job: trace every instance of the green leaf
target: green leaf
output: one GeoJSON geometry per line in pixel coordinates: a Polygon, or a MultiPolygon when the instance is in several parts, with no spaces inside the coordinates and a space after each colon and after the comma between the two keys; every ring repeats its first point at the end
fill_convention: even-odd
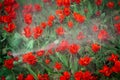
{"type": "Polygon", "coordinates": [[[15,33],[14,35],[9,37],[8,41],[10,46],[15,49],[19,48],[20,42],[21,44],[22,39],[19,33],[15,33]]]}
{"type": "Polygon", "coordinates": [[[57,58],[56,57],[51,55],[52,56],[49,56],[53,63],[56,62],[57,62],[57,58]]]}
{"type": "Polygon", "coordinates": [[[26,45],[26,49],[28,50],[32,50],[34,46],[34,40],[30,40],[28,41],[27,41],[25,45],[26,45]]]}
{"type": "Polygon", "coordinates": [[[74,58],[74,61],[72,67],[72,73],[75,73],[78,69],[78,65],[79,67],[77,58],[74,58]]]}
{"type": "Polygon", "coordinates": [[[26,67],[31,74],[33,75],[36,80],[37,80],[37,76],[33,70],[31,69],[30,65],[27,64],[26,67]]]}
{"type": "Polygon", "coordinates": [[[66,56],[68,55],[62,54],[61,54],[57,52],[56,55],[63,64],[64,66],[68,67],[68,58],[66,56]]]}

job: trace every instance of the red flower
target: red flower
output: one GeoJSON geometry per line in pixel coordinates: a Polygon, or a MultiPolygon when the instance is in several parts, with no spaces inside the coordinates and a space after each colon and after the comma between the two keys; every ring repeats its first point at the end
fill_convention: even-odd
{"type": "Polygon", "coordinates": [[[120,1],[118,1],[118,6],[120,6],[120,1]]]}
{"type": "Polygon", "coordinates": [[[6,80],[5,76],[3,76],[2,75],[1,80],[6,80]]]}
{"type": "Polygon", "coordinates": [[[54,15],[50,15],[49,17],[48,15],[48,21],[54,21],[55,17],[54,15]]]}
{"type": "Polygon", "coordinates": [[[9,51],[8,50],[7,55],[12,57],[13,55],[11,51],[9,51]]]}
{"type": "Polygon", "coordinates": [[[77,5],[78,4],[82,1],[80,0],[73,0],[73,3],[74,1],[77,5]]]}
{"type": "Polygon", "coordinates": [[[91,72],[87,71],[83,73],[83,80],[87,80],[87,79],[91,80],[92,76],[91,72]]]}
{"type": "Polygon", "coordinates": [[[26,26],[24,29],[24,33],[22,33],[26,36],[24,37],[30,38],[32,34],[31,35],[31,30],[29,26],[26,26]]]}
{"type": "Polygon", "coordinates": [[[45,51],[44,50],[40,50],[36,52],[37,56],[41,57],[42,56],[44,55],[45,51]]]}
{"type": "Polygon", "coordinates": [[[94,43],[90,46],[92,47],[92,51],[96,53],[100,50],[101,46],[99,44],[95,43],[94,43]]]}
{"type": "Polygon", "coordinates": [[[17,80],[24,80],[24,75],[22,74],[20,74],[17,76],[17,80]]]}
{"type": "Polygon", "coordinates": [[[45,63],[48,64],[50,63],[50,59],[45,59],[45,63]]]}
{"type": "Polygon", "coordinates": [[[11,23],[12,22],[12,18],[8,15],[3,15],[5,16],[0,16],[0,22],[7,23],[11,23]]]}
{"type": "Polygon", "coordinates": [[[47,50],[47,55],[50,54],[54,54],[53,49],[51,48],[47,50]]]}
{"type": "Polygon", "coordinates": [[[60,80],[69,80],[70,76],[70,73],[66,71],[65,71],[61,77],[60,75],[60,80]]]}
{"type": "Polygon", "coordinates": [[[14,60],[12,59],[8,59],[4,61],[4,66],[9,69],[12,69],[13,68],[13,64],[14,60]]]}
{"type": "Polygon", "coordinates": [[[62,64],[58,62],[56,62],[54,66],[55,69],[57,70],[61,70],[62,66],[62,64]]]}
{"type": "Polygon", "coordinates": [[[72,21],[68,21],[68,27],[71,28],[73,27],[73,22],[72,21]]]}
{"type": "Polygon", "coordinates": [[[60,15],[59,16],[59,22],[62,23],[65,18],[65,16],[66,15],[62,14],[60,15]]]}
{"type": "Polygon", "coordinates": [[[42,34],[43,33],[43,29],[42,29],[38,26],[33,29],[34,33],[34,39],[38,39],[42,34]]]}
{"type": "Polygon", "coordinates": [[[18,61],[19,60],[18,56],[16,56],[12,59],[15,61],[18,61]]]}
{"type": "Polygon", "coordinates": [[[93,76],[92,77],[92,73],[88,71],[83,72],[81,71],[77,72],[74,74],[74,76],[75,80],[97,80],[97,77],[93,76]]]}
{"type": "Polygon", "coordinates": [[[2,3],[0,1],[0,11],[2,8],[2,3]]]}
{"type": "Polygon", "coordinates": [[[102,0],[95,0],[95,4],[98,6],[102,5],[102,0]]]}
{"type": "Polygon", "coordinates": [[[109,77],[111,75],[112,71],[107,65],[104,65],[102,69],[98,71],[101,73],[105,76],[109,77]]]}
{"type": "Polygon", "coordinates": [[[33,8],[32,4],[27,4],[29,5],[25,5],[23,9],[23,13],[29,13],[33,12],[33,8]]]}
{"type": "Polygon", "coordinates": [[[40,4],[34,4],[34,7],[35,11],[39,11],[38,12],[42,10],[42,6],[41,8],[40,4]]]}
{"type": "Polygon", "coordinates": [[[78,13],[74,12],[73,15],[73,17],[77,22],[82,23],[85,21],[86,17],[78,13]]]}
{"type": "Polygon", "coordinates": [[[98,39],[101,40],[107,40],[109,36],[107,31],[103,29],[99,31],[98,35],[98,39]]]}
{"type": "Polygon", "coordinates": [[[17,16],[15,11],[13,11],[8,14],[9,15],[11,19],[16,19],[16,15],[17,16]]]}
{"type": "Polygon", "coordinates": [[[120,23],[115,23],[117,24],[114,24],[117,34],[120,34],[120,23]]]}
{"type": "Polygon", "coordinates": [[[3,2],[4,6],[6,6],[13,5],[15,1],[16,0],[4,0],[3,2]]]}
{"type": "Polygon", "coordinates": [[[29,25],[30,24],[32,23],[32,16],[29,12],[28,14],[25,14],[24,17],[24,22],[29,25]]]}
{"type": "Polygon", "coordinates": [[[15,11],[14,10],[14,9],[10,4],[9,6],[5,6],[4,10],[8,13],[15,11]]]}
{"type": "Polygon", "coordinates": [[[69,46],[69,44],[67,40],[62,40],[56,49],[56,51],[59,51],[57,52],[67,50],[69,46]]]}
{"type": "Polygon", "coordinates": [[[108,60],[112,62],[114,62],[118,61],[118,55],[113,53],[112,53],[110,57],[108,57],[108,60]]]}
{"type": "Polygon", "coordinates": [[[22,57],[23,62],[27,63],[31,65],[32,65],[36,64],[37,60],[35,56],[34,56],[32,52],[27,52],[29,53],[24,54],[22,57]]]}
{"type": "Polygon", "coordinates": [[[8,27],[4,27],[4,31],[5,30],[10,33],[12,33],[14,31],[16,27],[14,23],[8,23],[8,27]]]}
{"type": "Polygon", "coordinates": [[[30,74],[29,73],[25,79],[26,80],[34,80],[34,79],[33,75],[30,74]]]}
{"type": "Polygon", "coordinates": [[[66,70],[63,74],[63,77],[64,75],[66,79],[69,80],[70,76],[70,73],[67,71],[66,70]]]}
{"type": "Polygon", "coordinates": [[[107,3],[107,7],[111,9],[113,9],[114,6],[114,2],[110,1],[107,3]]]}
{"type": "Polygon", "coordinates": [[[56,0],[56,3],[58,7],[61,7],[63,4],[63,0],[56,0]]]}
{"type": "Polygon", "coordinates": [[[65,7],[63,11],[65,16],[69,16],[70,14],[70,8],[65,7]]]}
{"type": "Polygon", "coordinates": [[[38,74],[38,80],[50,80],[48,74],[45,74],[41,75],[43,74],[38,74]]]}
{"type": "Polygon", "coordinates": [[[61,75],[59,80],[67,80],[65,76],[62,75],[62,77],[61,75]]]}
{"type": "Polygon", "coordinates": [[[57,12],[55,12],[57,16],[63,15],[63,10],[59,9],[57,10],[55,11],[57,12]]]}
{"type": "Polygon", "coordinates": [[[80,40],[84,39],[85,38],[85,34],[84,36],[83,32],[79,32],[78,36],[77,34],[77,39],[80,40]]]}
{"type": "Polygon", "coordinates": [[[65,31],[63,27],[61,26],[57,28],[56,31],[57,35],[62,36],[63,35],[65,31]]]}
{"type": "Polygon", "coordinates": [[[63,0],[63,3],[64,7],[70,7],[71,1],[69,0],[63,0]]]}
{"type": "Polygon", "coordinates": [[[72,44],[69,46],[69,50],[71,54],[75,54],[78,53],[78,52],[80,48],[81,47],[77,44],[72,44]]]}
{"type": "Polygon", "coordinates": [[[13,5],[14,10],[17,10],[19,7],[20,6],[18,2],[17,4],[16,0],[13,5]]]}
{"type": "Polygon", "coordinates": [[[90,63],[92,60],[93,59],[87,56],[84,57],[79,59],[78,64],[79,62],[79,65],[83,66],[87,66],[89,63],[90,65],[90,63]]]}
{"type": "Polygon", "coordinates": [[[112,66],[112,71],[116,73],[120,72],[120,61],[115,61],[113,68],[112,66]]]}
{"type": "Polygon", "coordinates": [[[53,23],[54,22],[50,20],[49,19],[47,23],[49,27],[52,27],[53,23]]]}
{"type": "Polygon", "coordinates": [[[96,16],[100,16],[101,14],[101,12],[100,11],[96,11],[95,15],[96,13],[96,16]]]}
{"type": "Polygon", "coordinates": [[[115,20],[117,21],[120,20],[120,16],[115,16],[114,19],[115,20]]]}
{"type": "Polygon", "coordinates": [[[97,32],[99,29],[97,25],[94,25],[92,28],[93,33],[94,32],[97,32]]]}
{"type": "Polygon", "coordinates": [[[44,29],[45,29],[47,25],[46,22],[41,22],[40,26],[44,29]]]}
{"type": "Polygon", "coordinates": [[[81,80],[83,77],[83,72],[81,71],[77,72],[74,74],[74,76],[75,80],[81,80]]]}

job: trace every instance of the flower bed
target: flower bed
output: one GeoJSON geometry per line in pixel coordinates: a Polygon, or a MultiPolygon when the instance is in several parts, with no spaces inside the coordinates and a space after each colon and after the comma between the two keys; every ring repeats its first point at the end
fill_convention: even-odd
{"type": "Polygon", "coordinates": [[[120,0],[24,0],[2,0],[0,3],[0,46],[0,80],[119,80],[120,74],[120,59],[119,61],[120,55],[120,17],[120,0]]]}

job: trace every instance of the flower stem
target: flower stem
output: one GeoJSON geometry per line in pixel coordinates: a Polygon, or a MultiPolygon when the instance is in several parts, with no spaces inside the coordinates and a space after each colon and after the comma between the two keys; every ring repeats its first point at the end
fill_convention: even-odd
{"type": "Polygon", "coordinates": [[[27,63],[26,67],[30,73],[34,76],[35,80],[39,80],[37,78],[37,76],[33,71],[29,65],[27,63]]]}

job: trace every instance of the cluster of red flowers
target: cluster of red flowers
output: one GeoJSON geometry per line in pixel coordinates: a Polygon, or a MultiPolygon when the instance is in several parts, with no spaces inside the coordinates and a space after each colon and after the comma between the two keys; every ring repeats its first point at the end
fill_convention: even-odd
{"type": "Polygon", "coordinates": [[[80,0],[56,0],[56,5],[59,7],[63,6],[66,7],[70,7],[71,3],[72,3],[76,2],[74,3],[78,4],[82,1],[80,0]]]}
{"type": "Polygon", "coordinates": [[[37,26],[32,29],[31,29],[30,25],[32,24],[33,20],[32,12],[41,12],[42,9],[40,5],[38,4],[34,4],[34,6],[31,5],[33,4],[28,4],[30,5],[25,5],[23,11],[24,21],[27,25],[28,26],[24,27],[24,32],[22,33],[26,36],[24,37],[30,38],[32,36],[32,32],[33,34],[34,39],[37,39],[41,36],[43,32],[46,27],[47,26],[52,27],[54,19],[55,19],[55,16],[53,15],[48,16],[48,21],[46,22],[41,22],[40,25],[37,26]]]}
{"type": "Polygon", "coordinates": [[[5,14],[4,15],[0,15],[0,23],[5,23],[4,30],[7,32],[11,33],[15,30],[16,26],[14,22],[13,22],[15,18],[16,20],[16,13],[17,15],[16,10],[18,9],[19,5],[15,0],[4,0],[3,3],[0,4],[0,11],[3,7],[4,11],[5,14]]]}
{"type": "MultiPolygon", "coordinates": [[[[32,35],[34,39],[38,39],[42,34],[44,30],[47,26],[52,27],[54,22],[55,18],[57,19],[58,18],[60,23],[62,23],[65,18],[69,17],[72,13],[72,16],[76,22],[77,21],[79,23],[84,23],[86,19],[87,18],[83,15],[77,12],[73,12],[73,14],[70,6],[73,2],[80,5],[81,0],[56,0],[56,2],[57,6],[61,9],[56,10],[56,15],[51,15],[47,17],[47,21],[41,23],[33,28],[31,28],[31,25],[33,21],[33,15],[32,17],[33,12],[41,12],[42,8],[40,4],[33,4],[35,5],[29,4],[24,6],[23,9],[23,18],[26,25],[23,30],[24,32],[22,33],[26,36],[24,37],[30,38],[32,35]]],[[[0,15],[0,23],[5,23],[5,25],[4,30],[5,30],[10,33],[11,33],[15,30],[16,26],[13,20],[16,19],[16,10],[18,9],[19,5],[15,0],[4,0],[3,3],[0,3],[0,10],[3,8],[5,12],[5,15],[0,15]]],[[[120,73],[120,63],[119,56],[113,53],[107,60],[108,61],[111,63],[113,63],[112,66],[105,65],[98,71],[105,76],[109,77],[112,73],[120,73]]],[[[46,53],[54,54],[53,53],[53,46],[46,51],[44,50],[40,50],[36,51],[36,54],[33,54],[33,52],[29,52],[22,55],[22,61],[30,65],[34,65],[38,62],[37,57],[41,57],[46,53]]],[[[78,44],[76,43],[71,43],[71,44],[66,40],[62,40],[55,50],[57,52],[64,51],[68,51],[72,56],[78,53],[81,48],[82,47],[78,44]]],[[[93,76],[94,75],[90,72],[88,71],[82,72],[84,71],[79,71],[74,74],[74,76],[75,80],[97,80],[97,77],[93,76]]],[[[98,29],[100,28],[96,25],[95,24],[92,28],[92,31],[96,33],[98,33],[97,36],[100,41],[103,41],[108,40],[109,36],[109,33],[104,29],[98,29]]],[[[82,57],[79,58],[78,63],[80,66],[88,66],[92,61],[93,60],[92,57],[86,56],[82,57]]],[[[12,69],[14,65],[14,61],[19,59],[17,57],[13,57],[15,58],[12,58],[4,60],[4,66],[9,69],[12,69]]],[[[29,74],[25,77],[24,78],[24,74],[19,74],[17,78],[17,80],[35,80],[33,75],[31,74],[29,74]]],[[[91,45],[91,49],[94,53],[98,53],[100,51],[101,47],[102,46],[97,43],[92,43],[91,45]]],[[[55,31],[58,36],[60,36],[64,35],[66,30],[65,29],[63,26],[60,26],[56,28],[55,31]]],[[[67,71],[64,71],[62,75],[60,76],[60,80],[69,80],[71,76],[71,73],[67,71]]],[[[64,67],[61,62],[55,62],[53,66],[54,69],[58,71],[60,71],[64,67]]],[[[49,74],[38,74],[37,78],[39,79],[37,80],[48,80],[50,79],[48,75],[49,74]]],[[[83,32],[79,32],[76,39],[81,40],[87,37],[83,32]]],[[[110,1],[108,1],[106,5],[108,8],[113,9],[115,6],[114,2],[110,1]]],[[[115,24],[114,25],[115,29],[118,35],[119,33],[120,35],[120,24],[119,22],[115,24]]],[[[73,28],[74,24],[72,20],[67,21],[67,25],[70,29],[73,28]]],[[[95,4],[98,6],[101,6],[103,2],[103,0],[95,0],[95,4]]],[[[45,55],[45,60],[44,60],[47,65],[49,64],[51,60],[50,59],[48,55],[47,54],[47,59],[45,55]]],[[[119,21],[120,20],[120,16],[116,16],[114,19],[115,21],[119,21]]],[[[97,10],[96,14],[98,17],[101,13],[102,12],[98,11],[97,10]]],[[[45,2],[49,2],[49,0],[42,0],[45,2]]],[[[5,80],[5,78],[3,75],[2,80],[5,80]]],[[[118,3],[119,7],[120,5],[120,0],[118,3]]],[[[11,54],[7,54],[10,56],[11,56],[11,54]]],[[[87,12],[87,9],[84,11],[87,12]]]]}
{"type": "Polygon", "coordinates": [[[56,0],[56,3],[58,7],[64,6],[65,7],[70,7],[71,1],[69,0],[56,0]]]}
{"type": "Polygon", "coordinates": [[[97,77],[92,75],[92,73],[88,71],[82,72],[83,71],[79,71],[75,73],[74,76],[75,80],[97,80],[97,77]]]}
{"type": "Polygon", "coordinates": [[[112,62],[113,63],[114,63],[112,67],[110,67],[106,65],[104,65],[102,69],[98,71],[101,73],[105,76],[109,76],[108,77],[114,72],[115,73],[120,73],[120,67],[119,69],[120,65],[120,61],[118,60],[119,56],[113,53],[112,53],[110,57],[108,57],[108,61],[112,62]]]}
{"type": "Polygon", "coordinates": [[[25,5],[23,8],[23,12],[22,10],[23,14],[25,14],[35,12],[39,12],[43,9],[42,8],[40,4],[36,4],[32,5],[33,4],[27,4],[29,5],[25,5]]]}
{"type": "MultiPolygon", "coordinates": [[[[24,31],[23,34],[28,38],[30,38],[32,36],[32,32],[30,26],[31,23],[32,25],[32,14],[30,13],[35,12],[40,12],[42,10],[42,6],[41,8],[40,4],[34,4],[34,6],[31,5],[33,4],[27,4],[29,5],[25,5],[23,11],[24,21],[27,25],[28,26],[24,27],[24,31]]],[[[33,28],[33,35],[34,39],[38,39],[42,34],[43,32],[42,25],[41,27],[39,26],[35,26],[37,27],[33,28]]]]}
{"type": "MultiPolygon", "coordinates": [[[[20,74],[17,76],[17,80],[35,80],[33,75],[29,74],[25,77],[24,78],[24,74],[20,74]]],[[[39,79],[37,80],[49,80],[49,78],[48,74],[38,74],[37,78],[39,79]]]]}
{"type": "Polygon", "coordinates": [[[25,26],[27,27],[24,27],[24,31],[23,34],[28,38],[30,38],[32,36],[32,32],[33,32],[33,36],[35,38],[33,39],[38,39],[42,34],[43,33],[43,29],[39,26],[34,27],[33,30],[33,31],[31,29],[29,26],[25,26]]]}
{"type": "Polygon", "coordinates": [[[71,12],[70,8],[69,7],[65,7],[65,8],[62,9],[64,10],[60,9],[56,10],[56,12],[55,12],[57,17],[58,17],[60,23],[62,23],[65,18],[66,17],[70,16],[71,12]]]}
{"type": "Polygon", "coordinates": [[[48,74],[38,74],[38,80],[50,80],[48,74]]]}

